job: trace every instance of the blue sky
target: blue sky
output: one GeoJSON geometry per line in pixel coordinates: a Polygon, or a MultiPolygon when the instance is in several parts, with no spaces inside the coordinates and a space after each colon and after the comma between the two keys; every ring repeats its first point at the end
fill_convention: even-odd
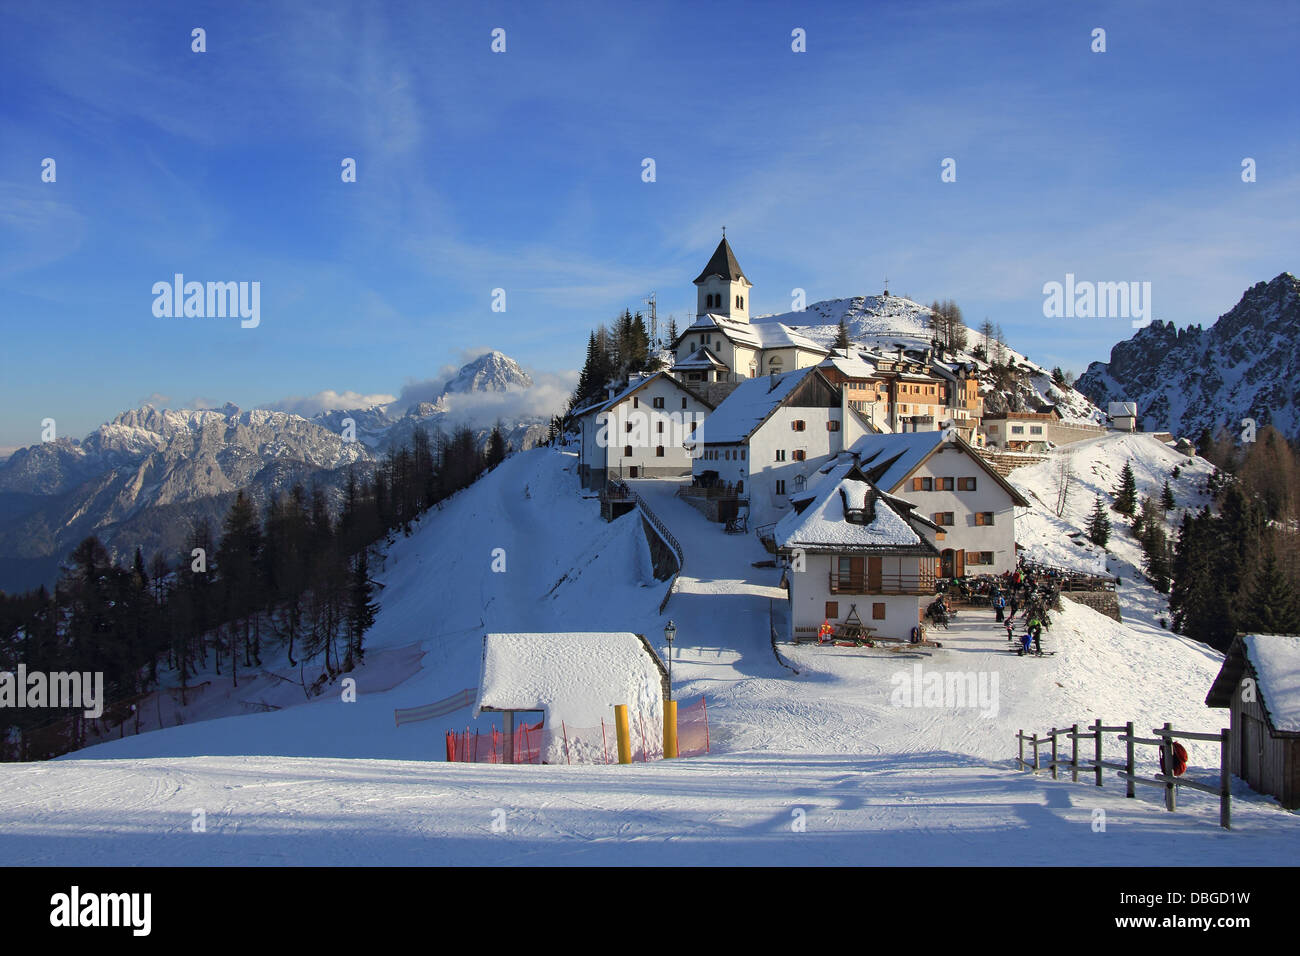
{"type": "Polygon", "coordinates": [[[5,3],[0,41],[0,318],[3,322],[0,448],[35,443],[46,416],[73,437],[147,399],[176,408],[201,403],[311,407],[338,393],[390,396],[492,346],[540,373],[565,374],[580,365],[588,330],[656,289],[662,316],[694,309],[693,280],[725,226],[748,277],[755,314],[788,311],[795,286],[814,300],[879,292],[885,275],[895,293],[956,300],[973,326],[988,315],[1033,360],[1079,370],[1133,332],[1127,319],[1044,319],[1042,285],[1073,273],[1082,280],[1151,282],[1155,319],[1209,324],[1251,284],[1300,267],[1300,131],[1296,102],[1300,4],[938,2],[888,3],[500,4],[368,3],[5,3]],[[237,320],[155,318],[151,286],[179,272],[194,280],[261,282],[261,325],[243,330],[237,320]],[[358,183],[340,181],[342,158],[357,159],[358,183]],[[207,30],[207,53],[191,53],[191,28],[207,30]],[[1241,182],[1242,157],[1257,160],[1258,182],[1241,182]],[[57,160],[57,183],[40,182],[43,158],[57,160]],[[940,182],[943,158],[957,160],[957,182],[940,182]],[[1106,53],[1090,52],[1093,28],[1106,29],[1106,53]],[[506,29],[506,53],[491,52],[491,30],[506,29]],[[792,29],[806,30],[807,53],[791,51],[792,29]],[[657,182],[642,182],[642,158],[655,159],[657,182]],[[490,310],[495,287],[506,289],[507,312],[490,310]]]}

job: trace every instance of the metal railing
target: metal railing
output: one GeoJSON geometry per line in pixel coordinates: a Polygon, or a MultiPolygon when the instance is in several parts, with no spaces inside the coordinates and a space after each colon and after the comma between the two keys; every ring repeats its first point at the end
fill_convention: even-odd
{"type": "Polygon", "coordinates": [[[620,479],[610,479],[607,487],[615,489],[633,500],[647,522],[676,555],[678,570],[673,576],[665,595],[659,606],[659,612],[662,613],[673,593],[685,563],[684,549],[657,514],[651,509],[644,499],[620,479]]]}

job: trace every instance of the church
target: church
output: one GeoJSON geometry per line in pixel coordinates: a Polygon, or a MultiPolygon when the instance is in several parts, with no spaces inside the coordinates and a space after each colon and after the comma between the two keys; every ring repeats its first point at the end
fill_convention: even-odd
{"type": "Polygon", "coordinates": [[[697,288],[697,319],[670,344],[675,358],[671,373],[686,385],[705,391],[714,383],[736,384],[747,379],[818,365],[830,354],[828,350],[780,322],[760,319],[751,322],[749,310],[751,283],[741,268],[724,234],[709,261],[694,282],[697,288]]]}

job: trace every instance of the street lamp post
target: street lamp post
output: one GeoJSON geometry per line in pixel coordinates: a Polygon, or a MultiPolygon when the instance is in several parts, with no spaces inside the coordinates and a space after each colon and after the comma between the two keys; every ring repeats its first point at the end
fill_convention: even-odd
{"type": "Polygon", "coordinates": [[[677,630],[675,623],[670,619],[664,629],[664,634],[668,647],[669,683],[669,700],[672,700],[672,651],[673,643],[677,630]]]}

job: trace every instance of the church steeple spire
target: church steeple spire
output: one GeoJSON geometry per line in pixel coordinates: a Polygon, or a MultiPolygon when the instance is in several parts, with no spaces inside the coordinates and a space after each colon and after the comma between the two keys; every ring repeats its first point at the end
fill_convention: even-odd
{"type": "Polygon", "coordinates": [[[713,314],[748,324],[749,318],[748,301],[751,284],[741,269],[726,236],[724,225],[722,238],[709,261],[694,283],[697,287],[697,310],[700,315],[713,314]]]}

